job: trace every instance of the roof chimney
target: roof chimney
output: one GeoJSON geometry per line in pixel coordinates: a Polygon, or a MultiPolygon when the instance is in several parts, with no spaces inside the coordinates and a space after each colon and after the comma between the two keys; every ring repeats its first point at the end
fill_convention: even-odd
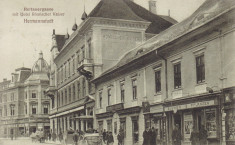
{"type": "Polygon", "coordinates": [[[149,0],[149,11],[155,14],[157,14],[156,7],[156,1],[153,0],[149,0]]]}
{"type": "Polygon", "coordinates": [[[3,82],[7,81],[7,78],[3,78],[3,82]]]}
{"type": "Polygon", "coordinates": [[[170,18],[170,8],[168,11],[168,15],[170,18]]]}

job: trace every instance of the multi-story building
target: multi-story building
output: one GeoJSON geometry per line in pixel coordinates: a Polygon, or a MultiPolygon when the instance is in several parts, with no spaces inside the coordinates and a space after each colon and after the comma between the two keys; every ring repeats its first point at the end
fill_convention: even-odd
{"type": "Polygon", "coordinates": [[[48,87],[49,83],[49,79],[48,74],[49,69],[47,64],[43,57],[42,53],[39,53],[39,59],[35,63],[32,69],[27,68],[23,67],[16,69],[14,73],[12,73],[12,77],[11,81],[4,80],[1,84],[0,103],[0,110],[1,120],[0,124],[1,132],[1,137],[9,137],[13,134],[14,137],[28,136],[37,129],[41,129],[41,128],[49,130],[49,99],[44,94],[44,89],[48,87]]]}
{"type": "Polygon", "coordinates": [[[50,86],[47,91],[48,96],[50,96],[52,104],[50,117],[51,129],[56,132],[62,132],[70,128],[85,131],[90,128],[96,128],[94,121],[94,96],[95,90],[94,86],[90,83],[90,79],[98,76],[105,71],[118,62],[119,58],[127,52],[156,34],[166,29],[177,22],[169,16],[160,16],[152,13],[140,6],[129,0],[101,0],[98,4],[87,17],[85,11],[82,17],[83,22],[78,27],[75,23],[72,29],[74,32],[70,35],[57,35],[53,30],[52,40],[53,42],[51,50],[51,75],[50,86]]]}
{"type": "Polygon", "coordinates": [[[206,0],[190,17],[160,33],[134,49],[126,53],[120,61],[116,65],[91,81],[96,85],[95,102],[96,123],[101,131],[105,129],[112,132],[115,140],[114,144],[117,143],[117,135],[120,129],[124,130],[124,144],[142,144],[143,138],[143,132],[145,128],[154,127],[157,132],[157,142],[163,144],[172,144],[172,131],[178,123],[182,138],[181,144],[191,144],[190,137],[193,130],[199,131],[203,128],[207,130],[207,144],[215,145],[220,144],[234,144],[234,135],[235,131],[234,126],[234,105],[235,70],[234,59],[235,51],[234,47],[235,31],[234,27],[235,1],[222,1],[206,0]]]}

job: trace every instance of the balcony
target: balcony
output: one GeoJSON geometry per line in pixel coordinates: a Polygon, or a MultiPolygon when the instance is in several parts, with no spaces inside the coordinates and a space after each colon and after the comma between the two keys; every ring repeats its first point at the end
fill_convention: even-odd
{"type": "Polygon", "coordinates": [[[78,68],[79,70],[82,66],[83,68],[88,66],[88,67],[93,65],[94,62],[93,59],[86,58],[84,59],[79,62],[78,63],[78,68]]]}
{"type": "Polygon", "coordinates": [[[93,59],[84,59],[78,63],[78,67],[77,70],[81,76],[82,75],[85,76],[88,80],[92,78],[93,76],[93,59]]]}

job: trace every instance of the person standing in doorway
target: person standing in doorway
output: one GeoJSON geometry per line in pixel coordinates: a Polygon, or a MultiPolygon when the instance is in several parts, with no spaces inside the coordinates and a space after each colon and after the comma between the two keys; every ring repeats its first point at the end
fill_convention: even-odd
{"type": "Polygon", "coordinates": [[[117,137],[118,141],[118,145],[124,145],[124,133],[122,129],[121,130],[120,128],[119,133],[117,137]]]}
{"type": "Polygon", "coordinates": [[[156,138],[157,134],[153,126],[152,129],[150,131],[150,145],[156,145],[156,138]]]}
{"type": "Polygon", "coordinates": [[[106,144],[107,134],[106,130],[104,129],[103,133],[102,134],[104,144],[106,144]]]}
{"type": "Polygon", "coordinates": [[[149,141],[150,137],[149,129],[147,127],[143,133],[143,137],[144,141],[143,139],[143,145],[149,145],[149,141]]]}
{"type": "Polygon", "coordinates": [[[77,131],[75,131],[73,135],[73,140],[75,145],[78,145],[78,140],[79,136],[77,131]]]}
{"type": "Polygon", "coordinates": [[[114,139],[112,133],[113,132],[109,132],[107,138],[107,145],[113,145],[114,141],[114,139]]]}
{"type": "Polygon", "coordinates": [[[182,140],[181,132],[179,128],[179,125],[177,124],[176,123],[175,128],[172,133],[172,135],[173,145],[181,145],[181,138],[182,140]]]}
{"type": "Polygon", "coordinates": [[[195,126],[193,126],[193,131],[191,133],[190,139],[192,143],[192,145],[199,145],[199,132],[197,131],[195,126]]]}
{"type": "Polygon", "coordinates": [[[202,125],[200,130],[199,131],[199,137],[200,145],[207,145],[207,138],[208,136],[207,131],[204,126],[205,125],[202,125]]]}

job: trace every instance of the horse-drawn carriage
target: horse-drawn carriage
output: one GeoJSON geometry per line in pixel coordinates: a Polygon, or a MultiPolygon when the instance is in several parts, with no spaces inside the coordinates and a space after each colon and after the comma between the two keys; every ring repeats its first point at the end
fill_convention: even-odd
{"type": "Polygon", "coordinates": [[[44,143],[45,141],[45,139],[43,131],[35,131],[37,132],[33,133],[30,135],[32,142],[37,142],[44,143]]]}

